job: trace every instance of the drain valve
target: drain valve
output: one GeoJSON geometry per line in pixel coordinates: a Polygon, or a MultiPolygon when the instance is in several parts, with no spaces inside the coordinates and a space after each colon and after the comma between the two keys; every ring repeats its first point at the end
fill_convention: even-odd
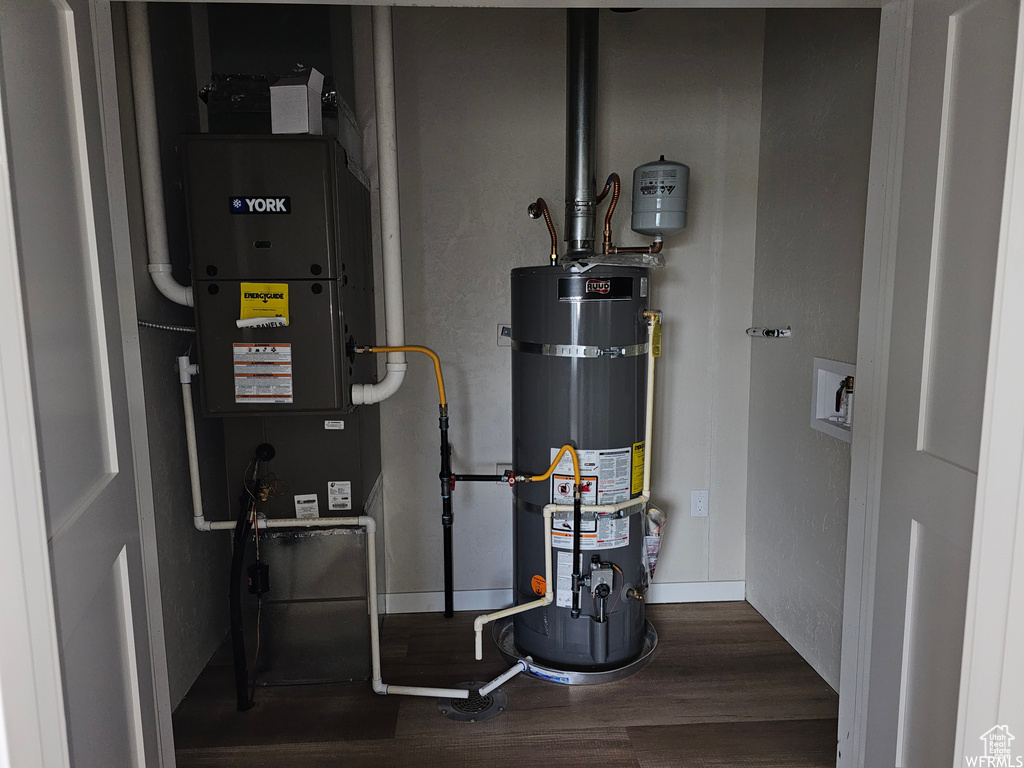
{"type": "Polygon", "coordinates": [[[476,723],[492,719],[504,712],[507,707],[508,698],[506,693],[501,689],[497,688],[482,696],[478,691],[487,683],[476,681],[460,683],[453,687],[467,689],[471,691],[469,698],[465,699],[438,698],[437,705],[441,714],[448,719],[460,722],[476,723]]]}

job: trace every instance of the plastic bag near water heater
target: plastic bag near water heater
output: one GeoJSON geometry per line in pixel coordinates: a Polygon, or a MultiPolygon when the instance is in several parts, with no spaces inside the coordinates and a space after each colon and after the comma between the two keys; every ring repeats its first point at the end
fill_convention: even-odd
{"type": "Polygon", "coordinates": [[[660,552],[661,544],[667,519],[666,514],[658,508],[648,505],[644,515],[645,521],[645,539],[644,543],[645,561],[649,581],[653,579],[660,552]]]}

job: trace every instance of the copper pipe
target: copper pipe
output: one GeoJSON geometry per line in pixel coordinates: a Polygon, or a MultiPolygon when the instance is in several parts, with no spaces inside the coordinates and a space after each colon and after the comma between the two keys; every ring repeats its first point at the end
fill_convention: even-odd
{"type": "Polygon", "coordinates": [[[528,212],[531,218],[538,218],[543,216],[548,229],[551,240],[551,248],[550,259],[552,264],[555,264],[557,260],[557,234],[550,215],[548,207],[545,200],[540,196],[536,201],[528,207],[528,212]]]}
{"type": "Polygon", "coordinates": [[[657,240],[649,246],[625,247],[612,246],[609,252],[613,254],[630,253],[656,254],[661,252],[663,245],[662,240],[657,240]]]}
{"type": "Polygon", "coordinates": [[[596,198],[595,203],[600,204],[604,199],[607,195],[611,187],[611,178],[609,177],[602,191],[596,198]]]}
{"type": "Polygon", "coordinates": [[[617,173],[610,173],[606,186],[611,183],[613,189],[610,203],[606,214],[605,221],[603,248],[603,254],[609,254],[615,252],[611,240],[611,225],[612,219],[618,200],[620,192],[620,178],[617,173]]]}

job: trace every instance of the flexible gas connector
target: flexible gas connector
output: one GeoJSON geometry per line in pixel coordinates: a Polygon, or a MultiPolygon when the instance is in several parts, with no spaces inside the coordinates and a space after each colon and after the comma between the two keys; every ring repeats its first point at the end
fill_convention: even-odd
{"type": "Polygon", "coordinates": [[[557,235],[546,201],[540,196],[535,202],[528,206],[528,213],[531,218],[535,219],[543,217],[547,226],[551,240],[551,246],[550,261],[553,266],[557,261],[557,248],[558,244],[557,235]]]}
{"type": "Polygon", "coordinates": [[[447,405],[443,378],[440,360],[437,354],[432,350],[423,346],[384,346],[378,347],[364,346],[355,348],[356,353],[379,353],[402,352],[417,352],[427,355],[433,361],[439,394],[439,402],[442,413],[447,415],[447,405]]]}
{"type": "Polygon", "coordinates": [[[575,448],[569,444],[564,444],[560,450],[552,463],[548,469],[544,474],[525,478],[528,481],[541,482],[547,480],[553,473],[564,454],[568,452],[572,460],[574,472],[575,484],[579,487],[581,480],[578,456],[575,448]]]}

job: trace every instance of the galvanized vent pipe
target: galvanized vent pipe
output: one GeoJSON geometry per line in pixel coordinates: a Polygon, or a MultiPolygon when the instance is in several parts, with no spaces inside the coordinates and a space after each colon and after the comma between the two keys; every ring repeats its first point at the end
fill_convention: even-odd
{"type": "Polygon", "coordinates": [[[596,150],[596,106],[599,18],[597,9],[568,9],[567,14],[567,61],[566,166],[565,181],[566,191],[565,236],[568,260],[578,260],[594,253],[595,233],[595,189],[594,170],[596,150]]]}

